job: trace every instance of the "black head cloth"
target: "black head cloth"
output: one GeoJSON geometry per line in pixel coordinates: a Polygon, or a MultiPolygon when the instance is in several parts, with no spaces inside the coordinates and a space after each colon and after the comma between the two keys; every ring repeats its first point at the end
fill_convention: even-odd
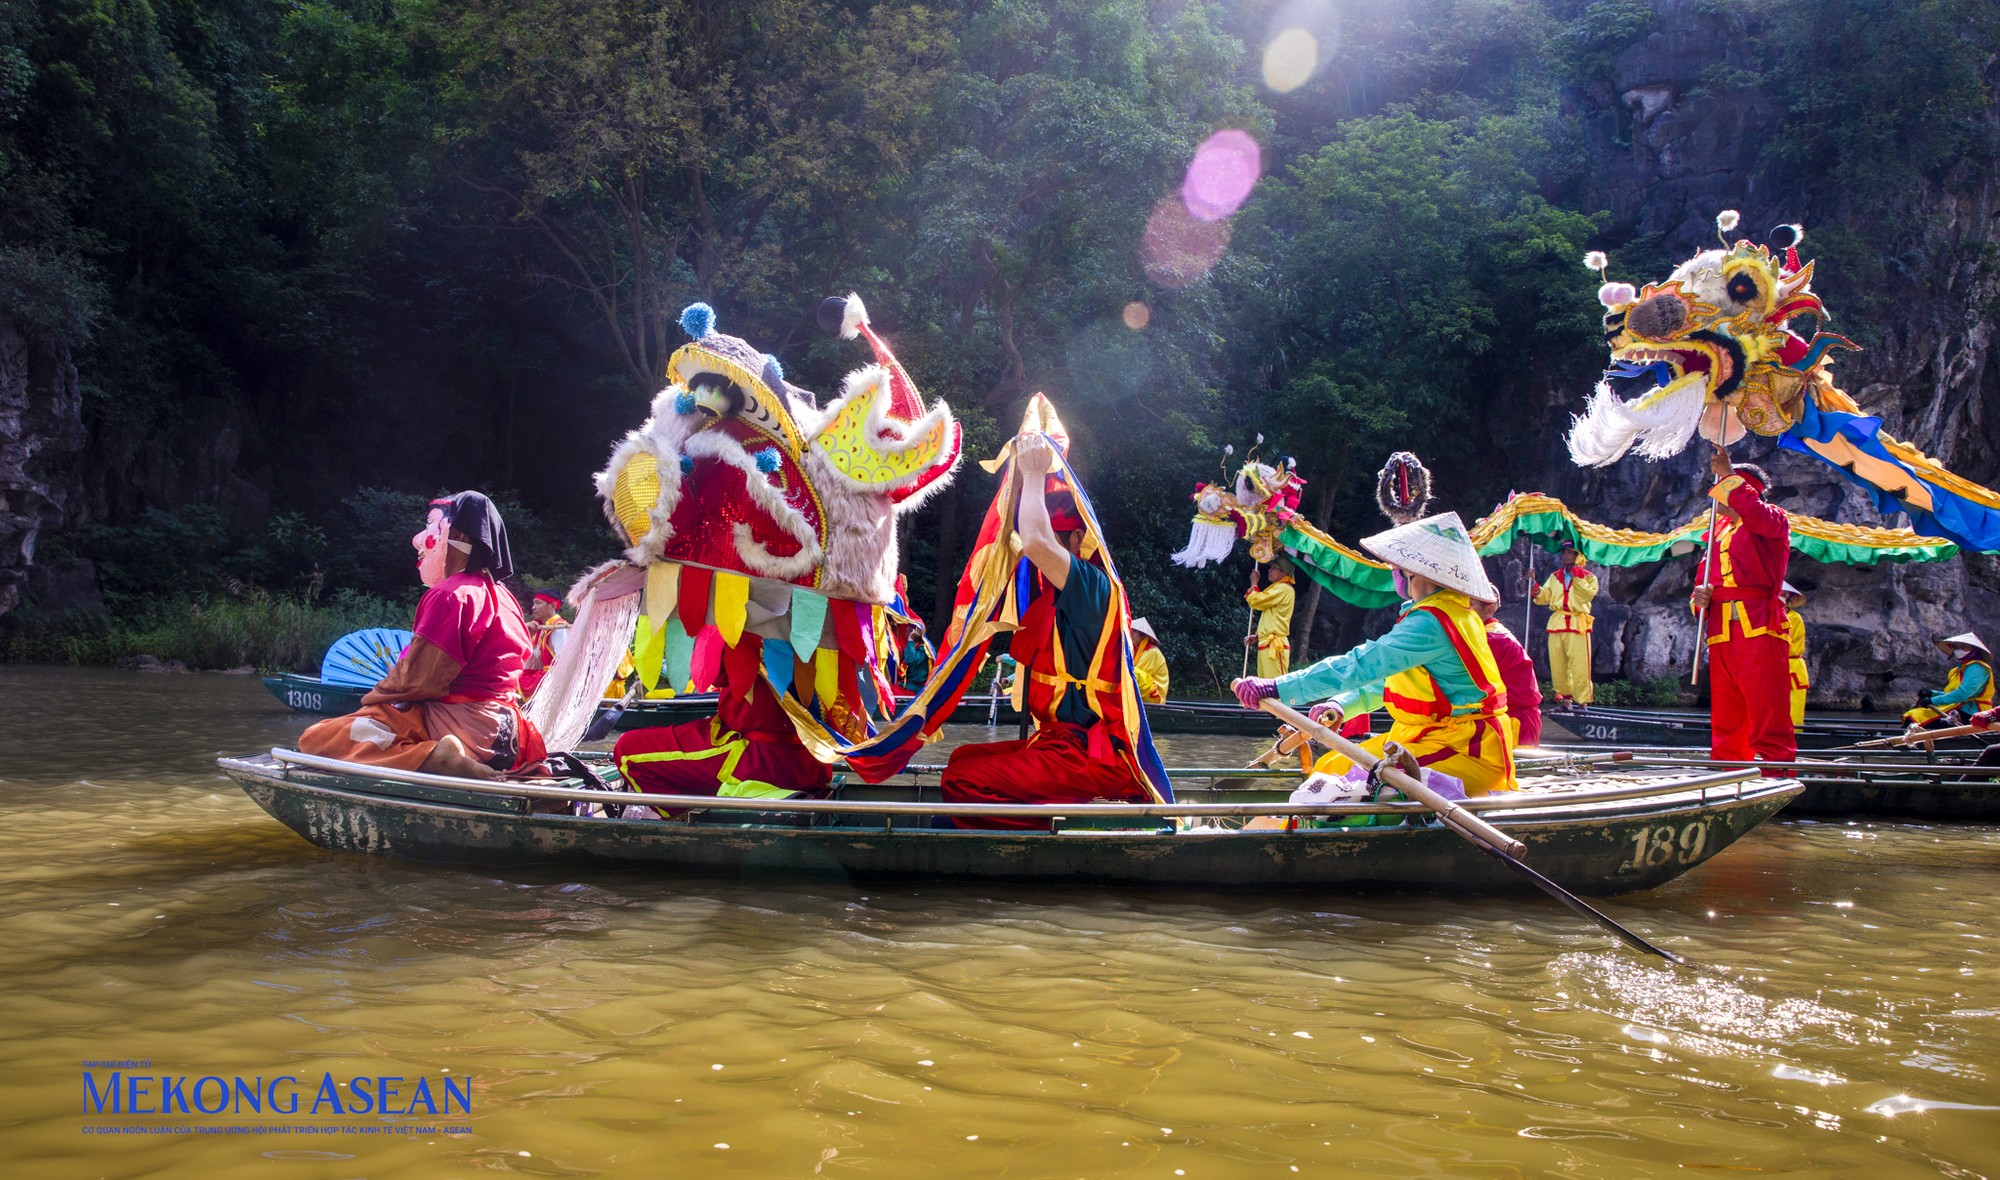
{"type": "Polygon", "coordinates": [[[488,570],[497,581],[511,578],[515,571],[504,523],[498,509],[485,494],[475,491],[464,491],[431,503],[443,510],[447,525],[470,541],[472,548],[467,561],[467,571],[488,570]]]}

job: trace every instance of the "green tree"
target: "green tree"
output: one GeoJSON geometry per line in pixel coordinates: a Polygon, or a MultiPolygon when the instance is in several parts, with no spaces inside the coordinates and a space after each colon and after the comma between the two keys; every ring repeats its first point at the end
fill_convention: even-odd
{"type": "MultiPolygon", "coordinates": [[[[1401,110],[1345,123],[1337,139],[1298,161],[1258,199],[1247,221],[1257,260],[1242,290],[1246,330],[1263,362],[1260,405],[1275,442],[1299,456],[1312,485],[1305,508],[1310,519],[1337,534],[1374,531],[1370,479],[1387,450],[1403,448],[1455,473],[1441,490],[1455,497],[1491,494],[1492,473],[1472,473],[1489,403],[1524,388],[1535,359],[1589,347],[1593,326],[1590,276],[1579,264],[1592,219],[1554,207],[1539,195],[1533,167],[1542,150],[1528,118],[1492,116],[1434,120],[1401,110]]],[[[1302,640],[1309,637],[1319,595],[1308,590],[1296,625],[1302,640]]]]}
{"type": "MultiPolygon", "coordinates": [[[[886,4],[855,8],[819,0],[760,0],[724,5],[668,0],[476,0],[436,8],[431,29],[445,62],[438,93],[448,116],[449,167],[481,201],[467,212],[534,238],[511,246],[538,279],[569,292],[594,314],[635,389],[652,392],[679,337],[674,314],[692,296],[728,302],[789,327],[805,321],[797,305],[866,246],[867,212],[896,174],[908,168],[919,141],[916,123],[951,45],[938,19],[926,8],[886,4]]],[[[740,317],[725,322],[750,335],[740,317]]]]}

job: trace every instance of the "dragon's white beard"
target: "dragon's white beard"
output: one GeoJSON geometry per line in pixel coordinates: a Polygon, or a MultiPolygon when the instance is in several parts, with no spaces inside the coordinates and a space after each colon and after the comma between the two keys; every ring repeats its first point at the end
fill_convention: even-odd
{"type": "Polygon", "coordinates": [[[1573,461],[1580,466],[1600,467],[1612,464],[1636,446],[1642,456],[1656,461],[1680,453],[1693,437],[1702,416],[1706,398],[1704,385],[1697,380],[1629,401],[1620,399],[1607,383],[1599,382],[1582,415],[1574,416],[1566,441],[1573,461]]]}
{"type": "Polygon", "coordinates": [[[1211,561],[1219,562],[1229,557],[1238,536],[1234,524],[1212,522],[1196,519],[1192,524],[1190,538],[1186,547],[1170,556],[1177,565],[1189,568],[1201,568],[1211,561]]]}

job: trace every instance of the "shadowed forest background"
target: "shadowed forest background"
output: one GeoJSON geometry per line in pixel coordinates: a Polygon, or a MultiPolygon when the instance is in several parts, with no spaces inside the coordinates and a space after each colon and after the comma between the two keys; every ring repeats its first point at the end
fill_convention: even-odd
{"type": "MultiPolygon", "coordinates": [[[[814,326],[819,299],[856,290],[926,395],[947,400],[966,425],[968,459],[990,455],[1036,390],[1055,400],[1140,612],[1165,636],[1179,696],[1211,692],[1239,667],[1248,557],[1206,572],[1175,569],[1195,481],[1215,475],[1223,444],[1298,456],[1311,519],[1346,541],[1379,528],[1372,477],[1388,450],[1412,448],[1437,472],[1441,504],[1473,520],[1513,488],[1555,490],[1608,524],[1677,523],[1699,498],[1693,465],[1589,476],[1568,466],[1559,435],[1605,361],[1587,249],[1609,249],[1614,279],[1654,281],[1711,235],[1716,209],[1742,207],[1746,234],[1802,219],[1836,326],[1872,350],[1847,372],[1971,405],[1916,440],[1989,483],[2000,381],[1987,349],[1995,297],[1996,11],[1987,0],[1337,0],[1314,2],[655,0],[17,0],[0,7],[0,329],[22,342],[0,535],[7,543],[0,655],[103,662],[144,651],[210,665],[317,662],[315,647],[354,625],[404,621],[417,592],[408,541],[429,495],[474,486],[501,498],[525,574],[558,585],[616,551],[588,482],[618,437],[644,419],[688,301],[712,303],[721,327],[777,355],[793,381],[828,395],[867,352],[814,326]],[[1261,145],[1262,179],[1232,217],[1198,223],[1175,211],[1194,149],[1223,128],[1244,129],[1261,145]],[[1977,336],[1973,372],[1946,378],[1958,345],[1977,336]],[[1679,113],[1692,128],[1663,150],[1656,135],[1679,113]]],[[[912,520],[905,545],[913,606],[941,619],[992,481],[969,461],[950,490],[912,520]]],[[[1367,620],[1315,593],[1302,596],[1298,640],[1315,657],[1361,635],[1367,620]]],[[[1961,599],[1991,600],[1993,570],[1976,565],[1961,599]]]]}

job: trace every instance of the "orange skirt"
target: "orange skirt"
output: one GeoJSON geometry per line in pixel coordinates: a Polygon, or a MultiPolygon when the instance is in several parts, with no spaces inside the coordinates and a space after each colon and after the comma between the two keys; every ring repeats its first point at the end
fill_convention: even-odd
{"type": "Polygon", "coordinates": [[[444,736],[456,736],[473,759],[504,773],[540,761],[547,755],[543,738],[514,701],[453,702],[432,700],[364,706],[354,714],[318,721],[301,735],[298,749],[307,754],[405,770],[419,770],[444,736]]]}

